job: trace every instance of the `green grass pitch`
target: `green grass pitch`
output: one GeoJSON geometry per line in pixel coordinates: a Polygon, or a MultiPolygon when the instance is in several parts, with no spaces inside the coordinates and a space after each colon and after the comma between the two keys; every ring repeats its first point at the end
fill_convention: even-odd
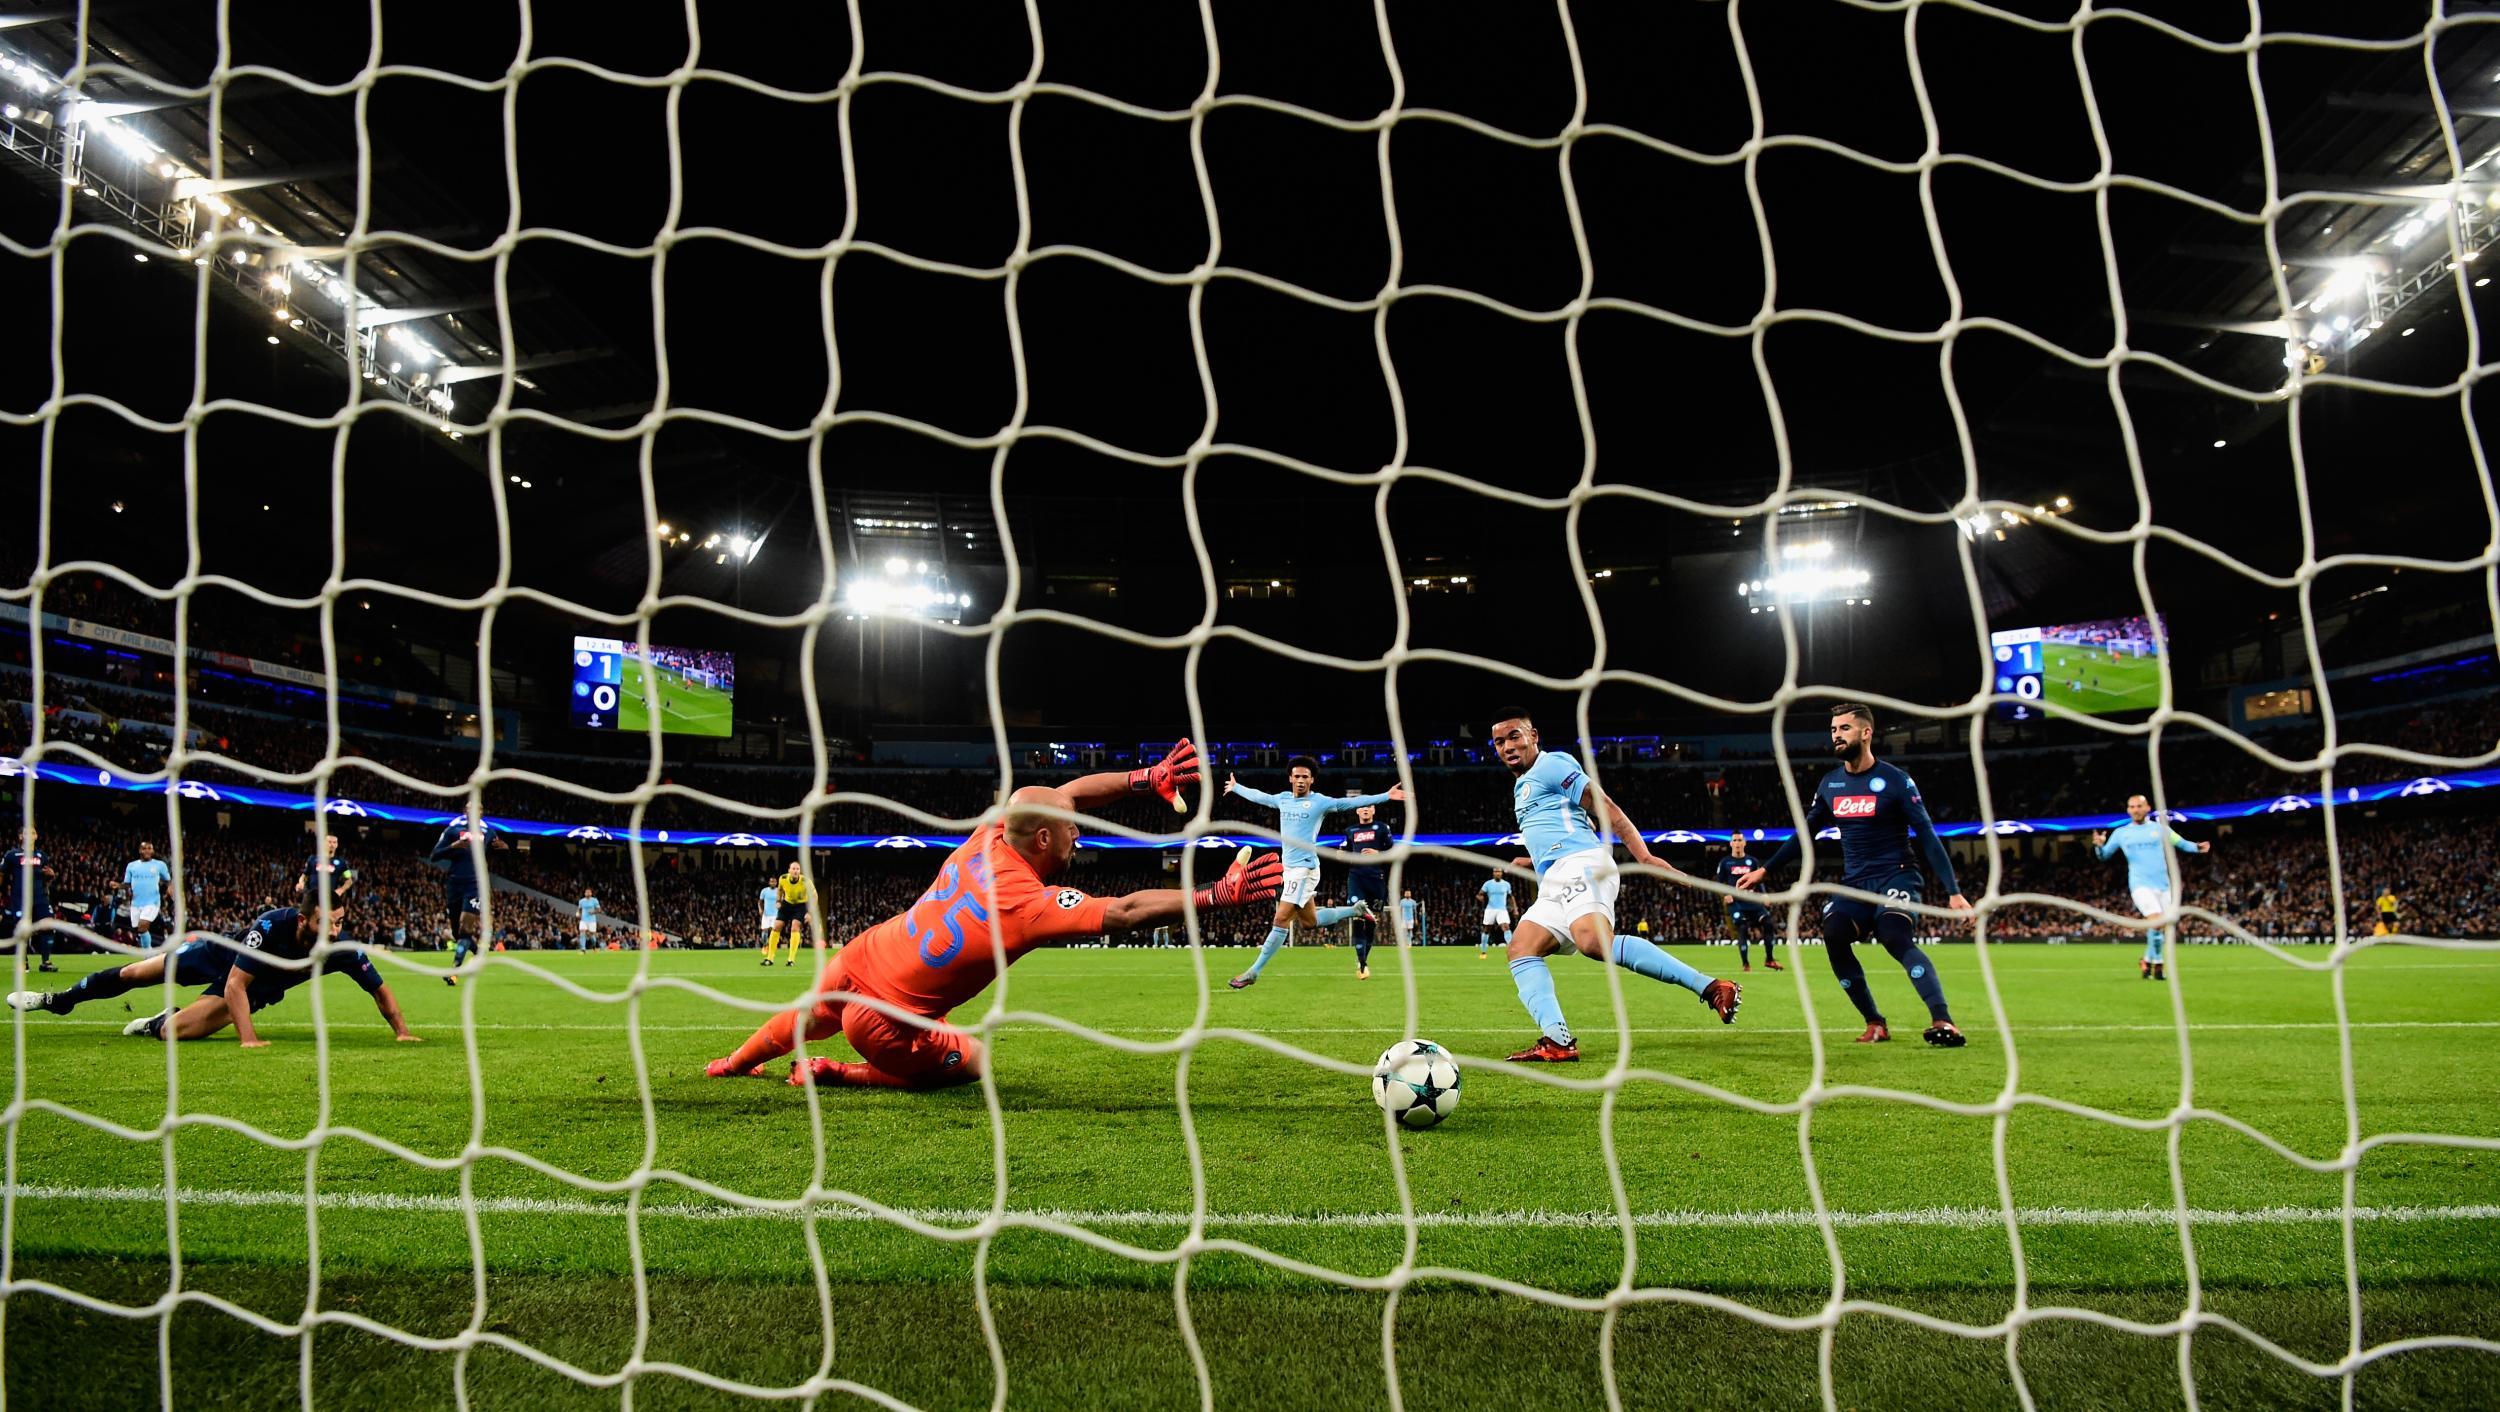
{"type": "MultiPolygon", "coordinates": [[[[774,1202],[838,1190],[958,1232],[996,1199],[1168,1257],[1201,1195],[1214,1248],[1190,1259],[1184,1293],[1221,1407],[1382,1406],[1386,1310],[1407,1408],[1602,1407],[1605,1353],[1628,1407],[1819,1407],[1817,1331],[1768,1328],[1710,1303],[1640,1302],[1606,1318],[1431,1274],[1390,1296],[1311,1277],[1228,1243],[1375,1281],[1408,1255],[1390,1148],[1364,1081],[1222,1036],[1177,1053],[1125,1053],[1038,1023],[1005,1027],[994,1057],[1005,1161],[995,1161],[986,1093],[799,1092],[777,1082],[700,1077],[758,1017],[675,985],[630,994],[636,955],[527,957],[600,998],[583,999],[500,958],[458,991],[390,966],[422,1045],[397,1045],[351,983],[325,980],[326,1053],[302,992],[263,1017],[267,1051],[207,1041],[175,1054],[180,1127],[156,1137],[170,1094],[163,1050],[119,1035],[119,1001],[17,1024],[9,1279],[0,1343],[12,1407],[156,1406],[164,1350],[176,1406],[429,1408],[615,1408],[630,1364],[633,1408],[784,1406],[718,1393],[654,1364],[788,1388],[825,1369],[917,1406],[988,1407],[995,1387],[975,1293],[987,1292],[1014,1407],[1198,1407],[1169,1258],[1130,1258],[1055,1233],[1011,1228],[984,1245],[902,1228],[829,1197],[812,1220],[742,1211],[668,1179],[642,1191],[638,1246],[622,1186],[644,1164],[774,1202]],[[444,1340],[471,1326],[482,1257],[485,1343],[463,1357],[328,1322],[309,1341],[261,1332],[210,1299],[288,1323],[311,1307],[444,1340]],[[168,1318],[122,1318],[62,1302],[50,1285],[135,1307],[166,1293],[174,1235],[186,1301],[168,1318]],[[448,1163],[473,1141],[474,1252],[460,1173],[403,1160],[375,1139],[448,1163]],[[512,1350],[505,1339],[603,1378],[589,1388],[512,1350]],[[1176,1092],[1185,1088],[1203,1181],[1196,1186],[1176,1092]],[[318,1193],[318,1268],[307,1235],[306,1187],[318,1193]],[[141,1135],[98,1130],[52,1108],[67,1105],[141,1135]],[[186,1194],[168,1232],[167,1176],[186,1194]]],[[[2156,1323],[2190,1300],[2166,1132],[2021,1105],[2001,1133],[2026,1282],[2001,1217],[1995,1121],[1863,1093],[1877,1087],[1965,1105],[2020,1091],[2155,1125],[2183,1101],[2173,985],[2192,1028],[2193,1102],[2322,1161],[2346,1146],[2334,980],[2246,948],[2183,948],[2172,987],[2137,980],[2133,948],[2004,946],[1991,952],[2005,1013],[1992,1013],[1972,946],[1933,949],[1972,1044],[1955,1053],[1919,1045],[1907,979],[1870,948],[1868,973],[1909,1039],[1867,1048],[1816,947],[1750,976],[1738,1025],[1718,1026],[1688,994],[1622,973],[1632,1062],[1769,1104],[1794,1103],[1814,1082],[1803,996],[1817,1006],[1827,1091],[1806,1128],[1849,1298],[1976,1326],[2047,1306],[2156,1323]]],[[[1835,1270],[1808,1186],[1799,1119],[1636,1078],[1614,1100],[1611,1133],[1636,1236],[1628,1265],[1601,1135],[1604,1096],[1540,1079],[1599,1080],[1621,1051],[1603,969],[1562,957],[1553,966],[1588,1060],[1541,1074],[1470,1065],[1459,1112],[1439,1130],[1395,1135],[1418,1216],[1411,1262],[1595,1300],[1625,1281],[1810,1319],[1833,1297],[1835,1270]]],[[[2342,1386],[2284,1364],[2250,1337],[2326,1362],[2349,1346],[2340,1173],[2310,1171],[2223,1122],[2195,1119],[2176,1139],[2204,1312],[2228,1320],[2182,1341],[2057,1318],[2023,1328],[2018,1363],[2040,1408],[2181,1407],[2183,1361],[2205,1408],[2337,1407],[2342,1386]]],[[[1360,1066],[1409,1032],[1496,1057],[1529,1038],[1503,961],[1465,948],[1375,953],[1373,979],[1357,983],[1349,950],[1293,948],[1248,992],[1221,988],[1245,953],[1126,950],[1042,952],[1013,970],[1008,1004],[1144,1043],[1172,1040],[1196,1015],[1360,1066]]],[[[2500,1152],[2397,1142],[2369,1148],[2353,1188],[2362,1344],[2433,1334],[2500,1335],[2500,1152]]],[[[2500,955],[2374,948],[2347,965],[2357,1132],[2500,1136],[2500,955]]],[[[2006,1339],[1941,1334],[1880,1312],[1845,1313],[1828,1349],[1840,1407],[2013,1407],[2006,1339]]],[[[2488,1406],[2498,1362],[2476,1351],[2394,1351],[2356,1375],[2357,1407],[2488,1406]]],[[[796,995],[800,975],[739,953],[651,954],[650,973],[763,1003],[796,995]]],[[[1679,948],[1707,972],[1733,971],[1731,948],[1679,948]]]]}
{"type": "Polygon", "coordinates": [[[620,695],[617,729],[629,733],[648,730],[646,675],[659,681],[663,706],[661,729],[667,733],[725,737],[732,734],[733,713],[731,692],[686,681],[676,673],[664,670],[651,673],[643,662],[628,656],[621,664],[620,695]]]}
{"type": "Polygon", "coordinates": [[[2159,660],[2154,657],[2121,657],[2113,662],[2107,655],[2078,648],[2048,644],[2042,682],[2045,703],[2088,715],[2152,709],[2159,704],[2159,660]]]}

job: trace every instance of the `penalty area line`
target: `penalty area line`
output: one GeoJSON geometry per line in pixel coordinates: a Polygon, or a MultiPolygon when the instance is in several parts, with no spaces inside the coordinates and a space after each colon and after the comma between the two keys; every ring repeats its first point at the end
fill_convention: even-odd
{"type": "MultiPolygon", "coordinates": [[[[1835,1228],[2000,1229],[2005,1217],[1999,1208],[1949,1206],[1832,1213],[1822,1219],[1809,1209],[1643,1212],[1632,1217],[1635,1226],[1650,1229],[1816,1229],[1825,1219],[1835,1228]]],[[[624,1218],[628,1209],[624,1201],[583,1198],[481,1197],[470,1204],[452,1196],[330,1191],[312,1199],[320,1210],[457,1216],[472,1206],[480,1215],[624,1218]]],[[[1532,1209],[1482,1212],[1419,1212],[1411,1220],[1418,1228],[1549,1229],[1616,1230],[1620,1218],[1613,1212],[1532,1209]]],[[[1210,1212],[1210,1228],[1402,1229],[1410,1220],[1395,1212],[1210,1212]]],[[[2180,1212],[2160,1207],[2098,1208],[2052,1206],[2017,1210],[2018,1222],[2025,1227],[2172,1228],[2180,1212]]],[[[1011,1207],[1009,1217],[1093,1228],[1186,1228],[1186,1212],[1011,1207]]],[[[2346,1217],[2340,1207],[2270,1206],[2240,1209],[2190,1209],[2186,1218],[2196,1226],[2334,1225],[2346,1217]]],[[[162,1186],[94,1186],[19,1184],[0,1188],[12,1200],[158,1205],[167,1199],[162,1186]]],[[[805,1212],[713,1202],[646,1201],[640,1210],[644,1219],[797,1221],[805,1212]]],[[[2351,1214],[2358,1224],[2500,1220],[2500,1204],[2356,1207],[2351,1214]]],[[[302,1191],[183,1188],[177,1204],[205,1208],[305,1208],[302,1191]]],[[[972,1227],[991,1214],[978,1208],[895,1208],[902,1215],[930,1225],[972,1227]]],[[[882,1223],[882,1213],[824,1199],[811,1208],[816,1219],[852,1223],[882,1223]]]]}

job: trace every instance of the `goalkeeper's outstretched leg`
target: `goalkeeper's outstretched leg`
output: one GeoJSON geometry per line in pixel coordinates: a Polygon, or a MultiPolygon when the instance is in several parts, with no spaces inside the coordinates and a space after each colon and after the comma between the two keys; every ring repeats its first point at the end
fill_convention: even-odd
{"type": "Polygon", "coordinates": [[[916,1025],[864,1006],[849,1006],[843,1034],[862,1057],[861,1063],[816,1056],[793,1068],[789,1081],[793,1085],[872,1087],[925,1090],[951,1087],[975,1081],[986,1073],[985,1050],[977,1039],[942,1024],[916,1025]]]}
{"type": "MultiPolygon", "coordinates": [[[[769,1065],[794,1050],[799,1026],[798,1012],[785,1011],[768,1018],[736,1051],[705,1066],[709,1077],[770,1077],[769,1065]]],[[[805,1036],[810,1045],[826,1040],[843,1031],[846,1003],[820,998],[806,1012],[805,1036]]],[[[822,968],[814,990],[822,997],[850,989],[839,953],[822,968]]]]}

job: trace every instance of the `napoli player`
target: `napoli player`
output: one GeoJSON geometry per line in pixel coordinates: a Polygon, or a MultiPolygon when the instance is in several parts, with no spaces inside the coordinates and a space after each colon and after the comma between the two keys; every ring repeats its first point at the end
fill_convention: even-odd
{"type": "Polygon", "coordinates": [[[319,901],[322,895],[319,889],[326,880],[332,900],[344,898],[353,886],[355,869],[340,857],[341,839],[337,833],[326,834],[321,852],[307,857],[292,890],[293,898],[298,906],[319,901]]]}
{"type": "Polygon", "coordinates": [[[1483,900],[1479,936],[1479,958],[1484,958],[1494,937],[1498,935],[1507,951],[1512,929],[1510,906],[1513,886],[1505,872],[1497,867],[1486,882],[1479,887],[1478,894],[1483,900]]]}
{"type": "Polygon", "coordinates": [[[1527,855],[1516,866],[1533,866],[1539,881],[1538,898],[1521,919],[1507,947],[1518,996],[1540,1030],[1532,1047],[1509,1056],[1513,1062],[1577,1062],[1577,1041],[1565,1019],[1546,960],[1567,938],[1582,954],[1691,991],[1725,1023],[1732,1023],[1742,1000],[1738,984],[1705,976],[1641,937],[1616,934],[1613,913],[1620,877],[1611,847],[1590,822],[1599,818],[1639,863],[1678,873],[1653,853],[1632,821],[1565,753],[1542,750],[1539,734],[1528,712],[1510,709],[1494,717],[1490,737],[1501,760],[1515,776],[1512,802],[1527,855]]]}
{"type": "MultiPolygon", "coordinates": [[[[1898,767],[1875,760],[1872,748],[1872,708],[1852,703],[1833,706],[1829,730],[1834,754],[1842,762],[1819,781],[1801,838],[1836,822],[1840,836],[1844,884],[1886,897],[1881,904],[1854,898],[1833,898],[1825,903],[1822,916],[1828,958],[1843,987],[1868,1024],[1856,1043],[1888,1043],[1890,1030],[1872,995],[1852,944],[1872,935],[1905,969],[1932,1018],[1922,1037],[1931,1045],[1958,1049],[1966,1040],[1953,1021],[1931,959],[1914,942],[1914,920],[1905,906],[1922,898],[1925,880],[1907,858],[1906,837],[1915,832],[1936,882],[1948,895],[1948,906],[1960,912],[1971,907],[1956,885],[1951,863],[1911,777],[1898,767]]],[[[1800,850],[1794,836],[1739,882],[1753,888],[1800,850]]]]}
{"type": "Polygon", "coordinates": [[[126,864],[123,882],[128,901],[130,924],[142,947],[160,944],[171,925],[167,914],[172,882],[170,870],[164,861],[157,859],[153,842],[141,842],[137,858],[126,864]]]}
{"type": "MultiPolygon", "coordinates": [[[[1741,969],[1752,970],[1748,956],[1749,934],[1759,939],[1764,950],[1766,969],[1777,971],[1783,969],[1774,957],[1778,934],[1775,920],[1767,907],[1758,902],[1731,897],[1724,903],[1731,933],[1739,949],[1741,969]]],[[[1729,835],[1729,852],[1718,861],[1715,870],[1715,880],[1731,887],[1742,886],[1741,879],[1753,869],[1754,861],[1748,857],[1746,835],[1741,831],[1729,835]]]]}
{"type": "Polygon", "coordinates": [[[483,912],[481,900],[491,884],[482,885],[473,841],[482,840],[487,847],[501,849],[507,846],[497,830],[473,812],[466,818],[446,822],[430,855],[433,861],[446,863],[445,904],[453,934],[453,972],[442,977],[447,985],[458,986],[456,970],[473,953],[483,951],[483,912]],[[469,918],[477,918],[473,929],[468,923],[469,918]]]}
{"type": "MultiPolygon", "coordinates": [[[[53,917],[53,906],[49,894],[49,881],[55,874],[38,845],[37,832],[30,826],[23,829],[20,846],[0,856],[0,871],[4,871],[8,906],[0,911],[0,925],[13,932],[21,922],[30,929],[53,917]]],[[[53,958],[55,935],[50,928],[32,931],[32,942],[41,959],[38,971],[50,972],[58,970],[53,958]]]]}
{"type": "MultiPolygon", "coordinates": [[[[265,1047],[250,1019],[315,974],[346,973],[368,992],[400,1041],[414,1041],[395,1000],[363,951],[348,946],[331,949],[316,967],[290,969],[271,964],[264,958],[308,959],[323,928],[318,907],[274,909],[262,915],[242,934],[240,949],[209,939],[196,939],[120,967],[93,972],[62,992],[12,992],[6,1002],[16,1010],[65,1016],[86,1002],[115,998],[139,987],[161,984],[169,973],[176,987],[204,986],[207,992],[178,1012],[159,1013],[126,1026],[123,1034],[195,1040],[234,1024],[243,1047],[265,1047]]],[[[329,912],[329,929],[335,931],[339,911],[329,912]]]]}
{"type": "MultiPolygon", "coordinates": [[[[1146,930],[1181,917],[1192,896],[1176,890],[1146,890],[1111,899],[1048,883],[1070,862],[1078,826],[1038,810],[1096,808],[1147,787],[1168,800],[1199,777],[1195,752],[1185,743],[1162,763],[1144,770],[1087,775],[1056,788],[1024,787],[1012,793],[1004,821],[981,827],[949,856],[931,887],[904,912],[866,929],[825,964],[816,984],[819,1000],[804,1011],[778,1013],[735,1052],[707,1066],[709,1076],[768,1076],[766,1065],[793,1049],[802,1012],[810,1044],[841,1032],[861,1057],[857,1063],[815,1057],[789,1074],[791,1083],[925,1090],[975,1081],[987,1071],[982,1043],[943,1023],[953,1010],[979,996],[1004,969],[1036,946],[1117,932],[1146,930]]],[[[1222,877],[1193,896],[1198,909],[1259,905],[1277,895],[1281,881],[1280,855],[1244,851],[1222,877]]]]}
{"type": "Polygon", "coordinates": [[[1313,794],[1318,761],[1301,755],[1289,761],[1289,793],[1280,796],[1240,785],[1228,774],[1224,792],[1278,811],[1278,831],[1283,839],[1283,882],[1270,930],[1256,958],[1245,972],[1227,981],[1235,991],[1255,984],[1267,963],[1289,941],[1293,924],[1324,930],[1354,916],[1371,917],[1370,908],[1360,899],[1343,908],[1314,908],[1313,901],[1319,879],[1319,860],[1314,846],[1319,826],[1330,813],[1406,800],[1402,787],[1394,786],[1386,793],[1331,799],[1313,794]]]}
{"type": "MultiPolygon", "coordinates": [[[[1368,979],[1368,958],[1375,941],[1376,915],[1388,904],[1387,866],[1355,864],[1349,868],[1348,883],[1349,900],[1366,910],[1358,911],[1350,923],[1358,966],[1358,980],[1368,979]]],[[[1395,846],[1394,832],[1384,823],[1376,821],[1377,806],[1366,806],[1356,809],[1356,822],[1348,828],[1343,845],[1346,852],[1359,854],[1380,852],[1395,846]]]]}
{"type": "Polygon", "coordinates": [[[2151,807],[2146,795],[2136,794],[2126,801],[2129,823],[2105,834],[2097,832],[2092,836],[2097,856],[2104,861],[2123,851],[2126,857],[2131,895],[2141,914],[2153,922],[2147,929],[2145,950],[2139,964],[2140,979],[2165,980],[2165,931],[2173,904],[2173,887],[2166,853],[2172,848],[2191,855],[2211,852],[2211,842],[2190,842],[2165,825],[2150,821],[2151,807]]]}

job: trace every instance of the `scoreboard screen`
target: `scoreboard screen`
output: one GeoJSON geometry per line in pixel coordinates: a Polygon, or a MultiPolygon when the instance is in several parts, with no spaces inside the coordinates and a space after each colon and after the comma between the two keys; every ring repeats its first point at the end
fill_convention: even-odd
{"type": "Polygon", "coordinates": [[[662,732],[723,737],[732,734],[735,668],[732,653],[652,645],[647,656],[635,641],[577,635],[573,640],[571,719],[576,728],[644,732],[656,713],[662,732]]]}
{"type": "Polygon", "coordinates": [[[2153,618],[2134,617],[1992,632],[1993,690],[2015,700],[1997,702],[1996,713],[2001,719],[2028,720],[2050,711],[2094,715],[2150,710],[2159,704],[2166,632],[2153,618]]]}
{"type": "Polygon", "coordinates": [[[2042,678],[2043,659],[2040,628],[2025,628],[1993,632],[1991,637],[1994,662],[1994,690],[2001,695],[2013,695],[2016,701],[1999,701],[1995,710],[2002,719],[2026,720],[2040,713],[2038,703],[2043,695],[2042,678]]]}

